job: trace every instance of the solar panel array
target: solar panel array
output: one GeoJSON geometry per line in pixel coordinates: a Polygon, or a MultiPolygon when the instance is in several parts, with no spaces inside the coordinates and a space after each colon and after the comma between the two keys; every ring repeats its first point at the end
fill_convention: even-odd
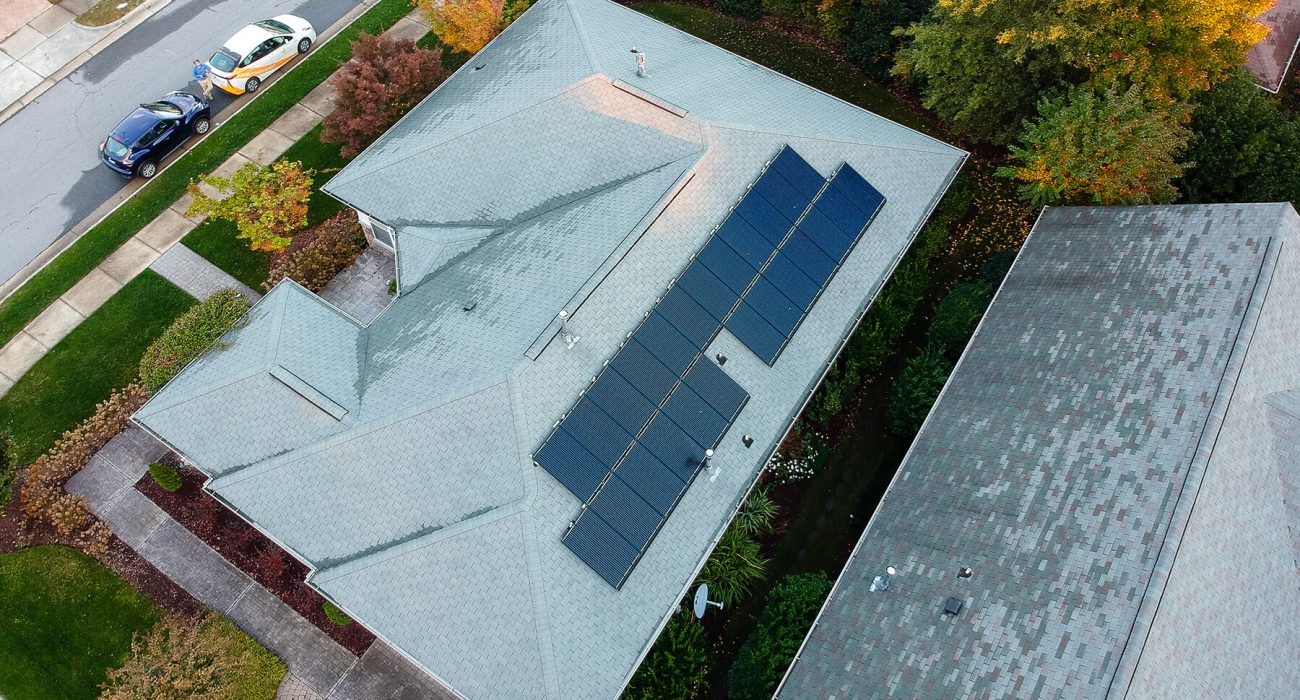
{"type": "Polygon", "coordinates": [[[534,460],[586,504],[562,541],[614,588],[620,588],[700,469],[707,450],[715,447],[748,400],[748,393],[702,353],[724,325],[770,365],[884,199],[846,164],[828,181],[788,146],[774,159],[682,273],[535,454],[534,460]],[[860,219],[856,232],[846,232],[860,219]]]}

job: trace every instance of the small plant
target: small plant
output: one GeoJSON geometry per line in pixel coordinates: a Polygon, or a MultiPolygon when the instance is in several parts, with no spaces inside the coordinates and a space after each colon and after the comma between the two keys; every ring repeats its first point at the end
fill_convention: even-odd
{"type": "Polygon", "coordinates": [[[738,511],[732,524],[749,537],[756,537],[774,532],[774,520],[780,510],[779,506],[770,498],[767,487],[759,487],[748,496],[738,511]]]}
{"type": "Polygon", "coordinates": [[[152,463],[148,465],[148,470],[150,475],[158,486],[168,492],[176,492],[182,486],[182,480],[178,470],[174,467],[160,463],[152,463]]]}
{"type": "Polygon", "coordinates": [[[770,461],[768,467],[772,472],[774,480],[779,484],[791,483],[810,479],[815,475],[817,466],[824,450],[828,448],[827,437],[814,429],[806,422],[801,422],[787,437],[770,461]]]}
{"type": "Polygon", "coordinates": [[[762,579],[768,562],[762,555],[759,543],[734,524],[727,529],[702,569],[697,582],[708,584],[711,596],[727,606],[747,595],[754,583],[762,579]]]}
{"type": "Polygon", "coordinates": [[[186,212],[187,217],[201,216],[227,220],[236,224],[239,238],[249,239],[250,249],[258,251],[279,252],[289,245],[293,233],[307,224],[308,200],[311,193],[314,171],[302,169],[302,162],[278,161],[262,168],[249,162],[229,177],[206,175],[200,180],[223,194],[222,198],[209,197],[194,182],[188,187],[193,200],[186,212]]]}
{"type": "Polygon", "coordinates": [[[325,601],[322,606],[324,612],[329,621],[337,625],[344,626],[352,624],[353,620],[345,613],[330,602],[325,601]]]}
{"type": "Polygon", "coordinates": [[[202,497],[196,505],[196,510],[197,526],[200,531],[208,533],[213,533],[217,528],[222,512],[223,507],[214,498],[208,497],[202,497]]]}
{"type": "Polygon", "coordinates": [[[387,282],[387,290],[389,295],[393,296],[397,294],[397,283],[395,279],[389,279],[387,282]]]}
{"type": "Polygon", "coordinates": [[[283,553],[278,549],[272,549],[264,551],[260,558],[260,563],[261,567],[272,580],[279,580],[285,576],[288,571],[288,564],[283,553]]]}

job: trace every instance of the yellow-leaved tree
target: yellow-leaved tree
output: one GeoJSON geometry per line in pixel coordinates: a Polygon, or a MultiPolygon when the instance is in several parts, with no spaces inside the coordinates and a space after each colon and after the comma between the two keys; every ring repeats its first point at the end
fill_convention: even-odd
{"type": "Polygon", "coordinates": [[[503,0],[418,0],[419,7],[429,22],[432,30],[442,43],[457,51],[473,53],[482,48],[501,31],[503,0]]]}

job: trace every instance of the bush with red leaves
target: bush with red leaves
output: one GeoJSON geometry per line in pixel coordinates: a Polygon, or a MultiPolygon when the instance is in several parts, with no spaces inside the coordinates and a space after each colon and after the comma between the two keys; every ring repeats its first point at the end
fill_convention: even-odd
{"type": "Polygon", "coordinates": [[[341,152],[344,157],[355,156],[427,95],[447,77],[448,73],[442,65],[440,49],[430,50],[418,47],[410,40],[399,40],[362,33],[358,41],[353,42],[353,58],[339,69],[329,80],[336,96],[336,108],[325,120],[321,141],[342,144],[341,152]]]}
{"type": "Polygon", "coordinates": [[[283,553],[278,549],[264,551],[260,558],[260,563],[262,568],[272,580],[278,581],[283,579],[288,570],[288,563],[283,553]]]}
{"type": "Polygon", "coordinates": [[[324,288],[339,272],[353,263],[366,247],[366,239],[354,213],[350,208],[344,210],[311,228],[296,235],[289,247],[272,260],[269,276],[263,287],[269,290],[285,277],[289,277],[313,292],[317,292],[324,288]]]}

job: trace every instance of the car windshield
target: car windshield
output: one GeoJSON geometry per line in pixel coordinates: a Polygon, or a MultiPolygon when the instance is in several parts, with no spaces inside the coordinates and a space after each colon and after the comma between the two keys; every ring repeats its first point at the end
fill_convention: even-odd
{"type": "Polygon", "coordinates": [[[145,103],[141,104],[141,107],[165,119],[175,119],[180,118],[183,114],[182,110],[175,105],[168,102],[161,102],[145,103]]]}
{"type": "Polygon", "coordinates": [[[254,23],[255,26],[277,33],[292,33],[292,29],[287,25],[278,21],[269,19],[260,21],[254,23]]]}
{"type": "Polygon", "coordinates": [[[227,72],[232,71],[238,64],[242,57],[238,54],[229,50],[228,48],[223,47],[213,55],[209,62],[214,69],[227,72]]]}
{"type": "Polygon", "coordinates": [[[117,158],[122,158],[128,155],[130,150],[126,145],[119,141],[114,137],[107,138],[105,149],[108,154],[117,158]]]}

